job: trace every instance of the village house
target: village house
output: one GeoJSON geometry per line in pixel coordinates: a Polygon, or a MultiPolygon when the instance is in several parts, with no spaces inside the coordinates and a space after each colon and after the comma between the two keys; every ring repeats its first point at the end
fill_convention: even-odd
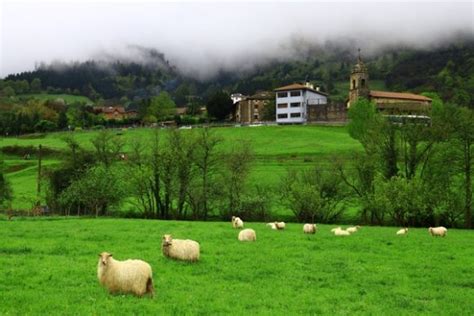
{"type": "Polygon", "coordinates": [[[124,107],[122,106],[107,106],[103,107],[95,107],[93,111],[97,114],[102,114],[106,120],[120,120],[137,117],[138,113],[136,110],[134,110],[126,111],[124,107]]]}
{"type": "Polygon", "coordinates": [[[240,96],[236,97],[237,94],[233,94],[236,100],[235,105],[234,117],[236,122],[243,124],[248,124],[261,123],[263,120],[263,115],[264,107],[269,104],[274,97],[274,93],[267,91],[262,91],[248,97],[238,94],[240,96]]]}
{"type": "Polygon", "coordinates": [[[319,87],[315,88],[311,83],[307,82],[303,86],[303,84],[296,83],[278,88],[274,90],[276,93],[276,122],[280,124],[305,123],[308,121],[308,107],[322,105],[327,105],[327,94],[319,91],[319,87]]]}
{"type": "Polygon", "coordinates": [[[378,110],[388,115],[422,115],[426,114],[430,111],[432,99],[424,96],[411,93],[392,92],[382,91],[370,90],[369,85],[369,76],[368,69],[361,59],[360,50],[359,51],[358,61],[352,69],[350,77],[350,85],[349,96],[347,104],[348,108],[357,101],[358,97],[363,97],[375,103],[378,110]]]}

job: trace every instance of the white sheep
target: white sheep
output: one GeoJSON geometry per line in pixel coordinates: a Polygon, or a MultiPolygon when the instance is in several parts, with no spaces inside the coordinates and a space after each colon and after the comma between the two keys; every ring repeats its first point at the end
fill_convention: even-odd
{"type": "Polygon", "coordinates": [[[361,226],[352,226],[354,227],[350,227],[345,230],[352,234],[353,233],[357,232],[359,228],[360,230],[361,226]]]}
{"type": "Polygon", "coordinates": [[[101,285],[106,287],[110,293],[130,293],[139,296],[149,293],[153,297],[154,292],[151,266],[147,263],[141,260],[133,260],[119,261],[114,259],[110,253],[103,252],[99,255],[99,259],[97,273],[98,278],[101,285]]]}
{"type": "Polygon", "coordinates": [[[238,228],[240,229],[244,227],[244,224],[242,220],[238,217],[232,216],[232,224],[233,228],[238,228]]]}
{"type": "Polygon", "coordinates": [[[239,232],[238,239],[240,241],[256,241],[256,232],[252,229],[245,229],[239,232]]]}
{"type": "Polygon", "coordinates": [[[338,227],[331,230],[333,232],[335,236],[349,236],[350,234],[351,233],[345,230],[341,229],[341,227],[338,227]]]}
{"type": "Polygon", "coordinates": [[[437,227],[429,227],[429,232],[431,236],[438,236],[445,237],[447,234],[447,229],[445,227],[441,226],[437,227]]]}
{"type": "Polygon", "coordinates": [[[272,230],[278,230],[276,222],[270,222],[272,223],[268,223],[265,225],[271,227],[272,230]]]}
{"type": "Polygon", "coordinates": [[[275,222],[276,227],[278,230],[282,230],[285,229],[286,225],[285,222],[275,222]]]}
{"type": "Polygon", "coordinates": [[[200,246],[198,242],[190,240],[173,239],[171,235],[165,234],[162,239],[162,252],[164,256],[174,259],[194,262],[199,260],[200,256],[200,246]]]}
{"type": "Polygon", "coordinates": [[[399,230],[396,232],[396,235],[407,235],[408,233],[408,228],[403,228],[399,230]]]}
{"type": "Polygon", "coordinates": [[[306,223],[308,224],[304,224],[303,228],[303,232],[306,234],[315,234],[317,229],[317,228],[316,224],[310,224],[306,223]]]}

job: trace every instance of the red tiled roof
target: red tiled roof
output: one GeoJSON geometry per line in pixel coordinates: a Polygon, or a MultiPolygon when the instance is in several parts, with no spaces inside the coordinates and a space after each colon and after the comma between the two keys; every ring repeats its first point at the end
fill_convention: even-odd
{"type": "Polygon", "coordinates": [[[323,95],[327,96],[327,94],[323,92],[313,89],[302,84],[294,83],[296,84],[291,84],[286,86],[280,87],[275,89],[274,91],[281,91],[298,90],[307,90],[323,95]]]}
{"type": "Polygon", "coordinates": [[[399,99],[407,100],[422,101],[432,101],[432,99],[424,96],[410,93],[389,92],[385,91],[379,91],[371,90],[370,93],[370,97],[380,98],[399,99]]]}

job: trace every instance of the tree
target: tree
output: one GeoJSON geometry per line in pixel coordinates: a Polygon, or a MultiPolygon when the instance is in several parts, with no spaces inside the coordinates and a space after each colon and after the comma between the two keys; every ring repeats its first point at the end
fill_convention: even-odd
{"type": "Polygon", "coordinates": [[[8,97],[13,96],[15,95],[15,91],[12,87],[8,86],[4,88],[3,89],[1,94],[4,96],[8,97]]]}
{"type": "Polygon", "coordinates": [[[266,121],[275,121],[276,119],[276,111],[275,100],[271,100],[271,101],[265,103],[263,108],[261,120],[266,121]]]}
{"type": "Polygon", "coordinates": [[[458,167],[464,178],[465,204],[464,208],[465,218],[465,228],[472,228],[472,197],[473,193],[472,186],[472,173],[474,162],[474,110],[462,107],[455,110],[456,117],[453,138],[454,143],[459,152],[458,167]]]}
{"type": "Polygon", "coordinates": [[[218,91],[211,96],[207,103],[207,107],[208,115],[218,120],[223,120],[232,112],[233,106],[233,102],[230,98],[229,95],[222,91],[218,91]]]}
{"type": "Polygon", "coordinates": [[[13,196],[10,184],[7,178],[6,179],[5,171],[4,162],[2,157],[0,157],[0,207],[5,206],[5,204],[10,203],[13,197],[13,196]]]}
{"type": "Polygon", "coordinates": [[[98,133],[96,137],[91,140],[92,143],[95,149],[96,156],[98,161],[104,164],[105,168],[109,168],[113,162],[117,160],[121,152],[124,145],[124,141],[118,136],[113,134],[107,130],[103,130],[98,133]]]}
{"type": "Polygon", "coordinates": [[[32,93],[37,93],[41,92],[41,80],[39,78],[35,78],[31,81],[30,88],[32,93]]]}
{"type": "Polygon", "coordinates": [[[115,168],[109,168],[99,165],[91,168],[82,176],[73,181],[67,189],[62,192],[60,198],[63,204],[75,204],[80,203],[84,205],[86,210],[94,211],[95,216],[105,215],[110,207],[119,205],[123,201],[126,196],[127,191],[124,185],[127,182],[121,179],[120,171],[115,168]]]}
{"type": "Polygon", "coordinates": [[[165,120],[174,115],[176,110],[176,105],[167,92],[163,91],[156,97],[151,98],[150,104],[148,108],[148,115],[154,116],[160,121],[165,120]]]}
{"type": "Polygon", "coordinates": [[[347,197],[341,178],[337,176],[335,170],[325,170],[318,166],[309,169],[296,171],[290,169],[281,181],[281,198],[283,202],[288,208],[292,210],[298,220],[304,222],[321,222],[325,223],[335,221],[343,214],[344,210],[342,203],[347,197]]]}
{"type": "Polygon", "coordinates": [[[243,205],[244,196],[247,190],[248,185],[247,180],[250,173],[252,160],[253,160],[253,153],[250,143],[243,140],[233,147],[229,153],[225,154],[224,160],[225,166],[223,174],[223,194],[225,197],[225,201],[222,213],[226,219],[233,215],[237,215],[241,216],[243,212],[243,205]]]}
{"type": "Polygon", "coordinates": [[[217,154],[217,146],[221,141],[221,139],[214,135],[209,128],[202,128],[197,135],[195,142],[195,147],[193,160],[195,165],[195,175],[194,180],[188,194],[189,202],[195,218],[200,218],[206,220],[212,208],[211,201],[218,195],[218,187],[219,185],[216,180],[216,174],[218,170],[219,158],[217,154]]]}
{"type": "Polygon", "coordinates": [[[68,129],[68,120],[67,115],[65,111],[60,111],[59,114],[57,124],[58,129],[61,130],[65,130],[67,127],[68,129]]]}

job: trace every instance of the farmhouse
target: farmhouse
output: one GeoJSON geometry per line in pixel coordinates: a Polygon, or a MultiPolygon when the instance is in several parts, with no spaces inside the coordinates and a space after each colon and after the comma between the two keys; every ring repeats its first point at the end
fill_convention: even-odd
{"type": "Polygon", "coordinates": [[[424,96],[411,93],[392,92],[382,91],[370,90],[369,85],[369,75],[367,66],[364,63],[361,58],[359,49],[358,61],[352,69],[350,77],[350,85],[349,96],[347,104],[348,108],[357,101],[358,97],[364,97],[371,101],[375,102],[378,110],[390,115],[396,115],[400,114],[409,115],[421,115],[426,114],[431,108],[431,99],[424,96]]]}
{"type": "Polygon", "coordinates": [[[296,83],[278,88],[274,90],[276,93],[276,122],[280,124],[305,123],[308,121],[308,106],[327,105],[327,94],[320,91],[318,86],[315,90],[315,87],[307,81],[303,84],[296,83]]]}
{"type": "Polygon", "coordinates": [[[127,112],[123,106],[107,106],[105,107],[96,107],[94,108],[94,112],[98,114],[103,114],[104,118],[107,120],[121,120],[129,118],[133,118],[137,116],[138,112],[134,110],[128,111],[127,112]]]}
{"type": "Polygon", "coordinates": [[[254,95],[247,97],[240,95],[236,98],[236,94],[233,94],[234,98],[232,99],[238,99],[235,103],[235,110],[234,115],[236,122],[243,124],[249,124],[258,123],[262,122],[263,118],[262,114],[265,106],[269,104],[274,97],[274,93],[267,91],[263,91],[257,93],[254,95]]]}

